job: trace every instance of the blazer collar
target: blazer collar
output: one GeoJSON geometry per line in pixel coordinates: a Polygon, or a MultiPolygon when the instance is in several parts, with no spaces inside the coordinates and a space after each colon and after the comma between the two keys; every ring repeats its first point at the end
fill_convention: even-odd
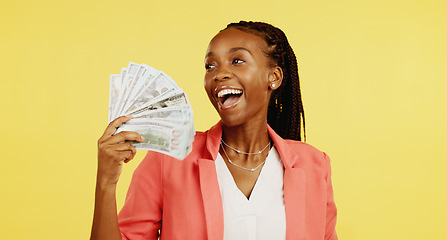
{"type": "Polygon", "coordinates": [[[206,140],[206,150],[203,156],[210,158],[208,159],[214,161],[217,157],[219,151],[221,138],[222,138],[222,124],[221,119],[219,122],[212,127],[207,131],[206,140]]]}
{"type": "MultiPolygon", "coordinates": [[[[276,147],[286,169],[293,167],[298,160],[299,156],[291,151],[291,149],[286,146],[286,140],[283,139],[267,124],[268,132],[274,143],[276,147]]],[[[221,120],[207,131],[206,147],[206,151],[205,151],[203,156],[211,160],[215,160],[219,151],[220,146],[220,142],[222,135],[222,124],[221,120]]]]}
{"type": "Polygon", "coordinates": [[[289,169],[293,167],[297,161],[299,157],[299,155],[291,151],[292,149],[289,147],[287,147],[287,141],[282,138],[268,125],[267,124],[269,134],[274,143],[286,169],[289,169]]]}

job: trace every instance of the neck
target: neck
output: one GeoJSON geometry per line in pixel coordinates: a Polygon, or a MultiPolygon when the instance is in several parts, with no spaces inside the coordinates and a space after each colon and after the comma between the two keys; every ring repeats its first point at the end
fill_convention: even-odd
{"type": "Polygon", "coordinates": [[[228,126],[222,123],[222,137],[225,142],[232,147],[244,152],[257,152],[263,149],[269,142],[269,136],[267,126],[267,119],[255,121],[249,121],[251,122],[235,126],[228,126]]]}

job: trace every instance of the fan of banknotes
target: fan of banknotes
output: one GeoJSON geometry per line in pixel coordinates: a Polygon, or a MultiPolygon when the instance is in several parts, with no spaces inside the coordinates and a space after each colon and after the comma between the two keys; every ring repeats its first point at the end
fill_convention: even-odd
{"type": "Polygon", "coordinates": [[[131,141],[132,145],[137,149],[150,150],[160,152],[174,157],[178,159],[184,159],[190,152],[195,132],[193,124],[193,116],[191,107],[186,94],[168,75],[147,65],[130,62],[127,68],[122,68],[121,73],[110,75],[110,82],[109,123],[120,116],[128,115],[132,115],[133,118],[119,127],[115,134],[124,131],[134,131],[140,134],[145,138],[144,142],[131,141]]]}

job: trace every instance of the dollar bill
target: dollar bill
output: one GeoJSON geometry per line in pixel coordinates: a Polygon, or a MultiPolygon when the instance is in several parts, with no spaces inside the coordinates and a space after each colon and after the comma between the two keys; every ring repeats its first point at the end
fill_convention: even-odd
{"type": "Polygon", "coordinates": [[[170,123],[163,121],[144,119],[132,119],[125,123],[118,128],[116,133],[123,131],[133,131],[138,133],[145,138],[144,142],[131,141],[132,145],[137,149],[150,150],[160,152],[183,160],[191,150],[191,142],[189,138],[189,130],[187,127],[170,123]]]}
{"type": "Polygon", "coordinates": [[[134,131],[144,136],[146,140],[141,143],[134,141],[130,142],[138,149],[157,151],[174,157],[182,160],[190,152],[195,133],[193,119],[192,109],[188,100],[186,93],[176,84],[174,80],[163,72],[144,64],[138,64],[130,62],[127,68],[122,68],[120,74],[111,74],[110,79],[109,106],[109,122],[120,116],[131,114],[134,118],[119,127],[116,132],[127,131],[134,131]]]}
{"type": "Polygon", "coordinates": [[[121,85],[124,81],[124,79],[126,75],[127,71],[127,67],[123,67],[121,70],[121,78],[122,76],[121,81],[121,85]]]}
{"type": "Polygon", "coordinates": [[[136,95],[135,100],[134,100],[130,109],[134,109],[138,108],[142,106],[146,103],[151,101],[151,100],[156,98],[166,92],[177,89],[178,87],[174,84],[161,72],[160,73],[154,80],[142,89],[142,90],[137,97],[136,95]]]}
{"type": "Polygon", "coordinates": [[[176,121],[174,120],[179,120],[183,122],[189,122],[191,117],[190,115],[191,111],[189,106],[185,105],[183,106],[179,106],[164,108],[154,109],[152,110],[144,111],[132,118],[135,119],[142,119],[146,118],[153,119],[162,119],[176,121]]]}
{"type": "Polygon", "coordinates": [[[128,114],[132,115],[133,117],[137,117],[145,112],[157,109],[171,107],[178,106],[182,106],[189,105],[188,99],[187,98],[186,93],[183,92],[166,98],[164,98],[157,102],[151,103],[150,103],[132,111],[127,113],[128,114]]]}
{"type": "Polygon", "coordinates": [[[122,82],[122,75],[120,74],[114,74],[110,75],[110,81],[109,100],[109,122],[111,122],[113,117],[113,110],[115,106],[115,104],[118,100],[119,93],[120,93],[122,82]]]}
{"type": "Polygon", "coordinates": [[[126,94],[123,99],[122,101],[122,105],[119,110],[118,110],[120,114],[123,113],[124,113],[126,105],[127,105],[130,99],[130,97],[135,88],[136,85],[139,81],[142,76],[146,73],[147,69],[145,66],[141,65],[140,66],[137,71],[136,74],[132,80],[129,84],[126,89],[126,94]]]}
{"type": "Polygon", "coordinates": [[[160,73],[161,72],[147,65],[143,64],[142,65],[142,66],[145,70],[142,76],[138,78],[136,82],[134,87],[128,97],[128,101],[126,102],[122,112],[127,112],[130,107],[135,108],[134,104],[143,89],[151,83],[160,73]]]}
{"type": "Polygon", "coordinates": [[[192,110],[189,105],[184,105],[182,106],[174,106],[170,107],[151,110],[145,111],[141,113],[134,117],[134,119],[149,119],[161,121],[167,121],[170,123],[172,123],[186,126],[189,130],[191,142],[193,140],[195,133],[193,122],[192,110]]]}
{"type": "Polygon", "coordinates": [[[126,74],[123,80],[122,87],[122,91],[120,91],[120,94],[116,103],[113,110],[114,115],[113,117],[114,119],[118,117],[124,115],[119,111],[121,110],[126,99],[126,94],[128,93],[129,89],[132,84],[135,77],[139,68],[140,68],[140,65],[132,62],[130,62],[128,67],[127,68],[126,74]]]}

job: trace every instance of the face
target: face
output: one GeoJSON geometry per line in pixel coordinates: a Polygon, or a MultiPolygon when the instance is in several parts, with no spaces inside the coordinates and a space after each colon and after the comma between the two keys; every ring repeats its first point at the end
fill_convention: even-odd
{"type": "Polygon", "coordinates": [[[207,50],[205,61],[206,74],[204,80],[205,89],[211,102],[219,114],[224,124],[228,126],[235,126],[259,120],[263,121],[267,119],[267,112],[269,100],[272,89],[269,85],[275,80],[277,67],[270,67],[267,56],[261,51],[267,47],[263,39],[258,36],[233,28],[229,28],[216,35],[211,41],[207,50]]]}

